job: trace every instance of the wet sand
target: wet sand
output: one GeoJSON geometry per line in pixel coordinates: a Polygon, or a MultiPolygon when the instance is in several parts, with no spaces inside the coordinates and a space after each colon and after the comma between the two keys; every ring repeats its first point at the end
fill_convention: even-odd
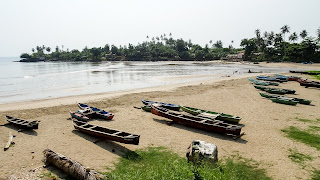
{"type": "MultiPolygon", "coordinates": [[[[302,87],[296,82],[282,83],[278,88],[294,89],[298,92],[293,96],[312,100],[312,106],[304,105],[291,106],[275,103],[259,95],[259,91],[248,81],[246,77],[253,77],[257,74],[247,74],[249,75],[234,78],[224,77],[218,80],[208,80],[186,84],[174,85],[120,92],[70,97],[0,105],[0,124],[6,123],[4,115],[10,115],[29,120],[40,120],[39,130],[18,132],[13,125],[0,126],[0,141],[3,146],[7,143],[9,131],[16,135],[14,139],[15,145],[8,150],[0,152],[0,179],[6,179],[11,175],[32,179],[45,170],[40,168],[43,164],[43,150],[48,148],[65,155],[85,165],[100,171],[106,171],[104,167],[111,167],[125,151],[152,146],[165,146],[184,157],[186,150],[191,141],[198,139],[217,144],[219,151],[219,159],[235,154],[258,161],[261,168],[265,168],[268,175],[276,179],[309,179],[313,168],[320,169],[320,152],[314,148],[287,138],[281,130],[291,126],[306,128],[311,124],[297,120],[299,118],[315,119],[320,117],[320,89],[302,87]],[[133,106],[142,106],[141,99],[159,101],[183,105],[236,115],[242,117],[240,123],[246,125],[241,129],[247,134],[236,140],[227,136],[192,128],[177,124],[167,125],[167,119],[133,108],[133,106]],[[130,145],[109,141],[101,141],[95,144],[96,138],[81,133],[75,130],[70,119],[69,111],[77,111],[76,102],[84,102],[116,114],[112,121],[95,120],[90,122],[91,123],[141,135],[140,145],[130,145]],[[306,162],[305,169],[288,159],[289,149],[296,149],[302,153],[311,155],[314,160],[306,162]],[[29,172],[36,168],[35,172],[29,172]]],[[[276,63],[276,67],[289,66],[285,64],[276,63]]],[[[311,66],[315,70],[320,66],[311,66]]],[[[310,78],[310,76],[300,75],[305,78],[310,78]]],[[[299,68],[307,67],[302,64],[299,68]]],[[[269,65],[274,63],[258,65],[269,65]]]]}

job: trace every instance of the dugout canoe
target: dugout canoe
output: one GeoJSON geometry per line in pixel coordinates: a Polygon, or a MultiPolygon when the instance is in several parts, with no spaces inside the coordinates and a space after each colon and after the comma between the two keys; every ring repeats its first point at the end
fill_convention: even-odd
{"type": "Polygon", "coordinates": [[[228,134],[234,136],[240,136],[241,132],[242,126],[230,124],[219,120],[212,120],[207,118],[184,114],[180,112],[170,110],[170,109],[165,108],[158,104],[152,104],[151,107],[151,112],[156,115],[164,117],[170,119],[174,122],[188,126],[205,130],[212,132],[224,134],[228,134]]]}
{"type": "Polygon", "coordinates": [[[179,105],[167,103],[159,102],[145,100],[141,100],[143,104],[150,106],[152,104],[157,103],[155,104],[160,104],[164,107],[168,109],[178,111],[180,110],[180,106],[179,105]]]}
{"type": "Polygon", "coordinates": [[[91,109],[91,110],[94,114],[96,116],[103,119],[110,120],[114,117],[114,114],[111,113],[104,110],[102,110],[98,108],[92,106],[86,105],[88,104],[78,103],[78,107],[83,110],[91,109]]]}
{"type": "Polygon", "coordinates": [[[74,128],[83,133],[100,138],[110,140],[128,144],[132,144],[137,145],[139,144],[139,141],[140,135],[138,135],[113,129],[108,128],[100,126],[90,124],[86,122],[80,121],[76,119],[72,118],[73,122],[74,128]]]}
{"type": "Polygon", "coordinates": [[[38,129],[39,121],[35,120],[36,121],[29,121],[21,119],[6,115],[6,118],[8,122],[12,124],[17,126],[22,129],[38,129]]]}
{"type": "Polygon", "coordinates": [[[292,105],[295,106],[298,102],[299,101],[290,100],[292,99],[287,99],[279,97],[275,98],[271,98],[269,99],[273,101],[274,102],[288,105],[292,105]]]}
{"type": "Polygon", "coordinates": [[[90,120],[88,117],[78,112],[71,112],[70,110],[70,114],[72,118],[75,118],[81,121],[82,121],[86,122],[90,120]]]}
{"type": "Polygon", "coordinates": [[[180,106],[180,108],[181,110],[189,113],[193,115],[198,116],[206,117],[210,119],[225,121],[231,123],[233,123],[238,124],[241,119],[240,117],[227,114],[221,113],[205,110],[195,108],[184,106],[180,106]]]}

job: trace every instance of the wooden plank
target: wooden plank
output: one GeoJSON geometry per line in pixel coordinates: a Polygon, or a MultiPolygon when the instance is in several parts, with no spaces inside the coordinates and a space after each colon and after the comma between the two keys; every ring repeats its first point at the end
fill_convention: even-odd
{"type": "Polygon", "coordinates": [[[245,135],[245,132],[242,132],[240,135],[236,136],[233,137],[234,141],[235,140],[239,138],[244,135],[245,135]]]}
{"type": "Polygon", "coordinates": [[[6,147],[5,145],[4,150],[5,152],[8,148],[9,150],[10,145],[12,144],[13,136],[11,132],[9,132],[9,137],[6,147]]]}

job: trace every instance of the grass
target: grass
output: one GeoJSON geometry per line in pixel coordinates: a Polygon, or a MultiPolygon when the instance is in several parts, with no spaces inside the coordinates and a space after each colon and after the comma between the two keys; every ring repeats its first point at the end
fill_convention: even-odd
{"type": "Polygon", "coordinates": [[[150,147],[148,148],[127,153],[125,157],[121,158],[119,162],[115,165],[115,169],[108,172],[102,173],[108,176],[109,179],[122,179],[131,180],[141,179],[145,180],[150,179],[180,179],[189,180],[212,179],[231,180],[246,179],[250,180],[261,179],[261,180],[268,179],[272,179],[265,175],[265,170],[259,169],[257,164],[249,163],[253,161],[240,159],[236,160],[230,158],[224,159],[221,163],[221,161],[216,165],[205,163],[198,166],[188,163],[186,158],[181,158],[178,154],[174,153],[163,147],[150,147]]]}
{"type": "Polygon", "coordinates": [[[48,172],[43,173],[39,175],[40,178],[44,178],[45,177],[55,179],[56,178],[52,173],[48,171],[48,172]]]}
{"type": "Polygon", "coordinates": [[[295,127],[291,126],[289,128],[285,129],[282,130],[282,132],[286,133],[287,136],[292,139],[306,144],[312,147],[314,147],[318,150],[320,150],[320,137],[319,135],[310,133],[308,130],[301,130],[295,127]]]}
{"type": "Polygon", "coordinates": [[[295,118],[299,121],[309,123],[320,123],[320,118],[313,120],[301,118],[295,118]]]}
{"type": "Polygon", "coordinates": [[[315,170],[314,172],[313,170],[313,176],[312,174],[311,180],[320,180],[320,171],[319,170],[315,170]]]}
{"type": "MultiPolygon", "coordinates": [[[[309,75],[315,78],[316,79],[320,80],[320,75],[309,75]]],[[[320,71],[309,71],[307,72],[320,73],[320,71]]]]}
{"type": "Polygon", "coordinates": [[[298,150],[289,149],[290,154],[288,156],[292,161],[297,163],[300,164],[304,164],[304,162],[308,160],[312,160],[313,158],[311,156],[303,154],[297,151],[298,150]]]}

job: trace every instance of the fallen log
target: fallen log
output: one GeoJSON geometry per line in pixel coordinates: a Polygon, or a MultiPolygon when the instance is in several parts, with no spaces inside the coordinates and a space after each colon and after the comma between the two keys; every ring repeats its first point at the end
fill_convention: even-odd
{"type": "Polygon", "coordinates": [[[106,177],[98,173],[94,170],[85,167],[78,162],[71,159],[61,154],[55,152],[49,149],[47,149],[43,151],[45,159],[45,163],[50,164],[52,164],[60,169],[66,173],[79,180],[98,180],[107,179],[106,177]]]}
{"type": "Polygon", "coordinates": [[[10,146],[13,142],[12,143],[13,137],[13,136],[11,132],[9,132],[9,138],[7,143],[5,147],[4,146],[4,151],[5,151],[10,148],[10,146]]]}

